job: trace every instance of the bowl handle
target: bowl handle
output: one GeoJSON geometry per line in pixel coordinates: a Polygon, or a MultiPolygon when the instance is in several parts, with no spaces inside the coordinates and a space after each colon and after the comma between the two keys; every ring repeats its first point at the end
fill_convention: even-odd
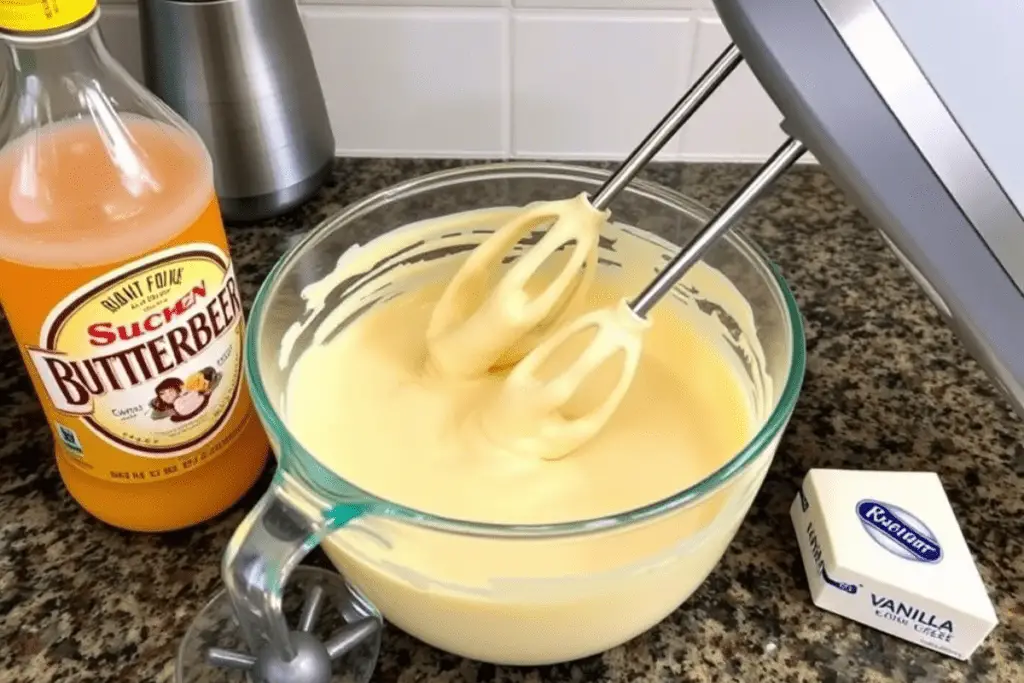
{"type": "Polygon", "coordinates": [[[278,470],[268,490],[235,531],[224,553],[222,563],[222,577],[235,609],[241,631],[252,652],[257,652],[269,644],[276,654],[286,661],[295,656],[281,603],[283,588],[291,572],[320,541],[327,532],[321,515],[307,516],[302,509],[305,505],[295,499],[300,487],[294,484],[287,475],[278,470]]]}
{"type": "MultiPolygon", "coordinates": [[[[294,663],[297,670],[309,667],[300,661],[312,657],[318,660],[318,669],[326,665],[329,677],[330,662],[358,646],[370,636],[376,636],[379,647],[379,617],[355,622],[329,641],[312,647],[301,626],[296,630],[290,628],[282,610],[282,598],[285,585],[300,562],[331,530],[360,514],[349,515],[341,522],[336,508],[327,504],[300,479],[279,467],[268,490],[235,531],[225,551],[222,562],[222,576],[241,634],[251,654],[250,659],[281,672],[294,663]]],[[[289,674],[273,680],[293,681],[289,674]]],[[[295,683],[301,683],[310,679],[299,677],[295,683]]],[[[371,655],[376,660],[376,647],[371,655]]]]}

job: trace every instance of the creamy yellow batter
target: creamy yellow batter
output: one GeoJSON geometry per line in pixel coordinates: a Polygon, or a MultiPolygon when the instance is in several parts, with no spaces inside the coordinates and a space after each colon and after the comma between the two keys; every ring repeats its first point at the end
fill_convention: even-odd
{"type": "MultiPolygon", "coordinates": [[[[471,521],[522,524],[581,520],[622,512],[664,498],[706,476],[741,449],[752,433],[750,404],[734,372],[713,345],[668,310],[656,315],[635,377],[621,405],[601,431],[565,459],[552,463],[507,448],[513,444],[491,438],[479,428],[480,410],[490,404],[503,384],[503,373],[462,380],[424,373],[426,353],[423,332],[440,291],[431,287],[404,296],[368,313],[328,344],[308,349],[294,368],[287,399],[289,427],[302,443],[339,475],[378,496],[426,512],[471,521]]],[[[619,293],[596,285],[586,298],[592,307],[616,302],[619,293]]]]}
{"type": "MultiPolygon", "coordinates": [[[[723,275],[700,263],[682,283],[690,295],[666,301],[651,314],[636,369],[621,402],[595,434],[562,459],[544,459],[545,444],[519,440],[531,423],[528,401],[517,416],[505,382],[510,370],[498,361],[508,347],[477,340],[488,328],[479,324],[467,347],[469,362],[459,365],[458,344],[448,341],[444,364],[428,363],[428,330],[436,304],[466,255],[430,262],[410,258],[379,280],[367,276],[341,303],[324,310],[334,289],[388,254],[469,243],[473,229],[496,228],[519,213],[513,209],[497,209],[418,224],[344,257],[335,273],[305,291],[311,315],[294,329],[280,355],[282,368],[293,363],[285,397],[287,427],[308,450],[338,475],[374,495],[423,512],[468,521],[508,524],[537,524],[578,521],[622,513],[667,498],[713,472],[744,447],[764,417],[771,382],[764,376],[750,309],[723,275]],[[697,300],[714,300],[746,335],[736,340],[716,314],[702,312],[697,300]],[[298,354],[293,344],[310,331],[313,342],[298,354]],[[376,302],[365,315],[354,316],[367,302],[376,302]]],[[[687,597],[715,565],[758,486],[770,457],[713,497],[647,523],[573,538],[540,540],[482,538],[441,532],[377,516],[359,518],[329,537],[324,545],[333,562],[398,626],[432,644],[463,655],[497,663],[530,664],[569,660],[609,648],[649,628],[687,597]]],[[[610,257],[626,267],[602,267],[577,303],[578,311],[612,310],[663,265],[668,246],[625,226],[604,227],[614,246],[610,257]]],[[[565,263],[539,268],[540,277],[557,278],[565,263]]],[[[574,362],[571,353],[548,369],[556,375],[574,362]]],[[[529,331],[499,329],[508,342],[529,331]]]]}

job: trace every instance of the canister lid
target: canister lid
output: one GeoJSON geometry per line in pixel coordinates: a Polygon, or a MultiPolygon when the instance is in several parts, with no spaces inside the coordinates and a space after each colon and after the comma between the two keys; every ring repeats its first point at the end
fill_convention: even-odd
{"type": "Polygon", "coordinates": [[[11,32],[26,33],[46,32],[73,25],[90,15],[97,8],[98,0],[0,0],[0,30],[11,32]]]}

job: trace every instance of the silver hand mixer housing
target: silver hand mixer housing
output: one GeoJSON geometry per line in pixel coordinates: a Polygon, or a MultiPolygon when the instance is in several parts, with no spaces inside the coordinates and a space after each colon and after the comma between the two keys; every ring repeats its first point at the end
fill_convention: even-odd
{"type": "Polygon", "coordinates": [[[800,140],[880,232],[972,354],[1007,395],[1017,413],[1024,417],[1024,274],[1024,131],[1024,93],[1005,66],[1024,64],[1020,30],[1024,25],[1024,3],[1003,1],[974,3],[957,0],[928,0],[926,13],[918,3],[901,0],[714,0],[721,19],[750,68],[783,114],[786,133],[800,140]]]}

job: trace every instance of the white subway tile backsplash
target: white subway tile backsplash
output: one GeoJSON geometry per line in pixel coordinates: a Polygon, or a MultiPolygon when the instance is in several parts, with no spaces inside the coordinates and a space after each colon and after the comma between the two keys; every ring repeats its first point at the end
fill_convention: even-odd
{"type": "Polygon", "coordinates": [[[505,13],[483,11],[438,12],[399,9],[371,11],[306,6],[303,15],[334,126],[337,147],[342,153],[365,155],[408,155],[499,156],[506,153],[507,35],[505,13]]]}
{"type": "MultiPolygon", "coordinates": [[[[779,126],[782,116],[756,80],[746,64],[741,64],[698,111],[682,131],[682,155],[686,158],[729,161],[752,161],[764,159],[786,138],[779,126]]],[[[694,81],[731,42],[719,19],[706,17],[697,21],[697,32],[693,71],[694,81]]]]}
{"type": "MultiPolygon", "coordinates": [[[[506,6],[530,8],[576,9],[580,8],[593,9],[709,9],[713,7],[713,0],[301,0],[301,4],[312,5],[404,6],[431,7],[483,7],[506,6]]],[[[122,2],[133,2],[136,0],[114,0],[122,2]]]]}
{"type": "Polygon", "coordinates": [[[372,6],[393,7],[415,7],[419,8],[428,7],[450,8],[479,7],[501,7],[507,5],[510,0],[302,0],[301,4],[308,5],[372,6]]]}
{"type": "MultiPolygon", "coordinates": [[[[512,94],[512,126],[513,154],[520,157],[619,158],[628,153],[681,95],[690,72],[694,25],[686,14],[618,13],[567,13],[526,13],[513,17],[512,94]]],[[[679,148],[675,139],[666,146],[662,159],[675,156],[679,148]]]]}
{"type": "MultiPolygon", "coordinates": [[[[613,9],[620,10],[643,9],[671,9],[678,10],[709,9],[713,7],[713,0],[510,0],[512,6],[526,8],[575,9],[613,9]]],[[[333,0],[318,0],[322,1],[335,1],[333,0]]]]}
{"type": "MultiPolygon", "coordinates": [[[[479,157],[504,156],[574,159],[621,159],[727,44],[728,36],[713,12],[713,0],[299,0],[326,97],[340,154],[362,155],[479,157]]],[[[741,66],[658,158],[697,161],[762,161],[783,140],[779,113],[745,65],[741,66]]],[[[111,50],[133,75],[142,79],[136,0],[102,0],[101,26],[111,50]]]]}

